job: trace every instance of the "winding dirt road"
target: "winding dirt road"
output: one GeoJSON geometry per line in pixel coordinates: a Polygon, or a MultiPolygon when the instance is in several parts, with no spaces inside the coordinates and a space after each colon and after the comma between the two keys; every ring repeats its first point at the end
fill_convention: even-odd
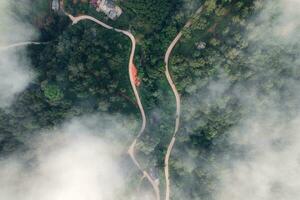
{"type": "MultiPolygon", "coordinates": [[[[165,200],[170,200],[170,187],[169,162],[172,151],[173,148],[176,141],[176,136],[179,128],[180,122],[181,106],[181,102],[180,95],[172,78],[169,69],[169,58],[172,52],[172,51],[182,36],[184,32],[180,31],[168,48],[166,52],[164,61],[165,63],[165,74],[169,84],[172,89],[174,95],[176,100],[176,117],[175,126],[172,139],[168,146],[167,152],[165,156],[164,163],[165,167],[164,168],[165,177],[166,185],[166,191],[165,200]]],[[[184,28],[188,28],[192,25],[192,20],[190,20],[185,24],[184,28]]],[[[196,15],[200,14],[202,10],[202,6],[196,11],[195,15],[196,15]]]]}
{"type": "Polygon", "coordinates": [[[108,29],[111,29],[117,32],[119,32],[125,35],[130,38],[132,45],[130,56],[129,60],[128,69],[131,85],[141,114],[142,120],[142,125],[140,130],[138,134],[130,146],[128,150],[128,152],[132,160],[137,167],[143,174],[143,176],[147,178],[153,188],[157,200],[160,200],[160,191],[158,181],[154,180],[154,178],[150,176],[148,172],[145,170],[143,170],[135,155],[135,151],[137,140],[140,138],[144,131],[147,123],[145,112],[135,83],[135,80],[132,73],[131,73],[134,67],[134,58],[136,46],[136,42],[135,38],[132,34],[131,32],[119,29],[114,28],[98,20],[93,17],[87,15],[83,15],[75,17],[67,13],[65,13],[71,20],[73,24],[73,25],[78,23],[79,21],[86,20],[90,20],[108,29]]]}

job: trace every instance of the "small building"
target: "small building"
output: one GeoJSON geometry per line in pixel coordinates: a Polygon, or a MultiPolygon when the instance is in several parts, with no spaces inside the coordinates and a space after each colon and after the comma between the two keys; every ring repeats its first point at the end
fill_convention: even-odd
{"type": "Polygon", "coordinates": [[[58,11],[60,10],[60,5],[59,0],[52,0],[52,2],[51,6],[52,10],[57,12],[58,11]]]}
{"type": "Polygon", "coordinates": [[[91,0],[90,3],[91,4],[95,7],[97,7],[97,4],[98,0],[91,0]]]}
{"type": "Polygon", "coordinates": [[[207,48],[206,47],[206,43],[201,41],[199,42],[198,42],[195,44],[197,49],[200,50],[207,48]]]}
{"type": "Polygon", "coordinates": [[[122,9],[119,6],[115,5],[114,1],[112,0],[91,0],[91,4],[97,8],[95,9],[99,12],[102,12],[106,14],[110,19],[114,20],[118,18],[122,13],[122,9]]]}

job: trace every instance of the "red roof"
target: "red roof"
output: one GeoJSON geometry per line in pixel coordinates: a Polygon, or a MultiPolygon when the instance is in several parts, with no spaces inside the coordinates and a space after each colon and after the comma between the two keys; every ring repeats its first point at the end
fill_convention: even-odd
{"type": "Polygon", "coordinates": [[[131,67],[131,73],[133,77],[134,81],[134,84],[137,86],[139,86],[141,82],[140,81],[138,77],[138,71],[135,65],[133,64],[131,67]]]}
{"type": "Polygon", "coordinates": [[[97,0],[91,0],[90,3],[94,6],[96,7],[97,5],[97,0]]]}

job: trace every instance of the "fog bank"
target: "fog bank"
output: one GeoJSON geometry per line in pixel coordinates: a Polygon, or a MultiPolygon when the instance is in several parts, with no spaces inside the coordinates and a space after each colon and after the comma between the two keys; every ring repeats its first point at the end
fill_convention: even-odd
{"type": "Polygon", "coordinates": [[[215,171],[219,182],[219,186],[216,190],[215,199],[220,200],[270,200],[274,199],[279,200],[290,200],[299,199],[300,194],[299,190],[300,186],[300,126],[300,111],[299,113],[300,102],[299,91],[300,82],[297,76],[299,69],[300,37],[299,33],[300,27],[299,16],[300,0],[277,0],[275,1],[257,1],[257,6],[265,6],[260,15],[254,20],[254,24],[249,26],[249,30],[245,37],[248,39],[250,46],[250,51],[261,52],[261,55],[249,54],[253,59],[250,67],[256,71],[260,71],[253,79],[257,85],[251,85],[246,88],[242,86],[236,86],[236,93],[242,103],[243,108],[250,111],[240,122],[229,131],[227,135],[232,147],[234,147],[233,152],[226,152],[220,155],[219,162],[215,171]],[[265,59],[274,59],[274,65],[263,65],[265,59]],[[265,88],[266,94],[262,93],[260,84],[270,88],[265,88]],[[279,90],[272,89],[274,85],[278,84],[279,90]],[[274,54],[278,56],[272,58],[267,56],[274,54]],[[281,68],[274,68],[279,65],[281,68]]]}
{"type": "Polygon", "coordinates": [[[30,150],[23,155],[13,156],[0,160],[0,189],[1,199],[10,200],[17,200],[21,199],[28,200],[80,200],[85,199],[110,200],[123,199],[122,192],[126,189],[124,172],[127,166],[122,166],[121,157],[124,156],[124,145],[122,145],[116,140],[112,140],[113,137],[120,138],[128,133],[124,125],[115,120],[108,122],[102,118],[93,116],[73,120],[60,127],[55,128],[54,130],[40,133],[38,137],[32,137],[27,141],[30,150]]]}
{"type": "Polygon", "coordinates": [[[20,1],[1,1],[0,4],[0,72],[0,108],[7,107],[13,102],[15,96],[26,88],[35,75],[30,69],[30,62],[26,54],[25,47],[19,47],[11,49],[6,49],[2,47],[4,47],[19,42],[30,41],[37,38],[37,34],[33,27],[28,23],[22,20],[21,20],[20,16],[17,16],[17,12],[22,13],[29,13],[28,6],[32,6],[30,5],[27,0],[20,1]]]}

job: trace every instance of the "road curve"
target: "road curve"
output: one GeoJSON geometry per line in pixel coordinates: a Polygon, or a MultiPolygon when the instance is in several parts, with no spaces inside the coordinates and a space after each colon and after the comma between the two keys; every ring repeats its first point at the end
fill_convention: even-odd
{"type": "Polygon", "coordinates": [[[157,181],[155,181],[153,177],[151,177],[147,171],[143,170],[141,166],[136,158],[135,153],[135,149],[137,141],[140,138],[144,131],[147,123],[145,112],[138,92],[135,84],[133,75],[131,71],[134,66],[134,58],[136,46],[136,42],[135,38],[132,34],[131,32],[119,29],[113,28],[113,27],[106,24],[93,17],[87,15],[83,15],[75,17],[68,13],[64,13],[71,19],[73,25],[78,23],[79,21],[86,20],[90,20],[108,29],[111,29],[117,32],[119,32],[125,35],[130,38],[132,45],[129,61],[128,68],[131,86],[133,90],[141,115],[142,119],[142,125],[138,134],[130,146],[128,150],[128,154],[129,154],[132,160],[137,167],[143,174],[143,176],[147,178],[153,188],[154,192],[155,192],[156,200],[160,200],[160,191],[159,186],[157,181]]]}
{"type": "MultiPolygon", "coordinates": [[[[176,141],[176,136],[179,128],[180,122],[181,106],[181,102],[180,95],[172,78],[169,69],[169,58],[172,52],[172,51],[182,36],[184,32],[180,31],[173,41],[171,43],[166,52],[164,60],[165,64],[165,74],[169,84],[172,89],[174,95],[176,100],[176,111],[175,122],[175,126],[172,139],[168,146],[164,161],[164,169],[166,185],[166,191],[165,200],[170,200],[170,187],[169,166],[169,162],[172,151],[173,148],[176,141]]],[[[185,24],[184,28],[188,28],[192,25],[192,21],[191,19],[185,24]]],[[[202,6],[196,11],[195,15],[200,14],[202,10],[202,6]]]]}

